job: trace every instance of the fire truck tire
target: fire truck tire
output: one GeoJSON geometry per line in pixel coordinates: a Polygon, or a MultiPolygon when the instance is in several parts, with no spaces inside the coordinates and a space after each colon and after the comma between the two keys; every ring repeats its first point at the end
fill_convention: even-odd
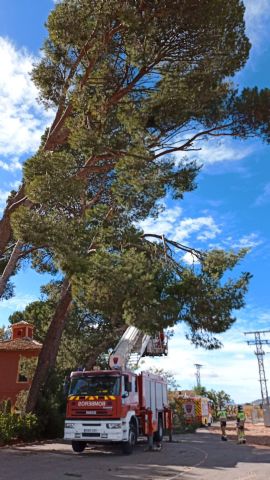
{"type": "Polygon", "coordinates": [[[72,447],[73,451],[77,453],[81,453],[85,450],[86,446],[86,442],[78,441],[72,441],[72,447]]]}
{"type": "Polygon", "coordinates": [[[132,422],[129,427],[129,430],[128,441],[122,443],[122,450],[124,454],[128,455],[132,453],[136,443],[137,439],[137,433],[135,425],[132,422]]]}
{"type": "Polygon", "coordinates": [[[163,425],[162,418],[160,415],[158,418],[158,430],[155,432],[154,433],[153,438],[154,442],[161,442],[163,438],[163,425]]]}

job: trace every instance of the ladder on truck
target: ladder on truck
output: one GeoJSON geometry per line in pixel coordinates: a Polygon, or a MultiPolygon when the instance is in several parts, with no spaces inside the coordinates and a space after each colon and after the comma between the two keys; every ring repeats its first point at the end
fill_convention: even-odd
{"type": "Polygon", "coordinates": [[[111,369],[124,368],[122,369],[135,367],[143,356],[158,356],[167,355],[168,351],[167,344],[167,336],[162,332],[154,336],[147,335],[136,327],[131,326],[127,328],[109,358],[109,365],[111,369]]]}

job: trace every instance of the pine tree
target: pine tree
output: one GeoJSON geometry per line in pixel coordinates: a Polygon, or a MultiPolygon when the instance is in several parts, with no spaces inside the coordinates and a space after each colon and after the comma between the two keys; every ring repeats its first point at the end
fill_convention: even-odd
{"type": "Polygon", "coordinates": [[[257,135],[268,141],[270,95],[268,90],[247,89],[239,94],[228,78],[245,65],[250,46],[244,30],[244,9],[242,1],[204,0],[125,0],[63,0],[50,14],[47,24],[49,35],[43,47],[43,57],[33,70],[33,79],[40,92],[40,101],[57,110],[51,129],[44,134],[39,151],[25,163],[22,187],[10,197],[0,224],[1,250],[6,258],[0,293],[4,293],[8,280],[23,257],[30,257],[34,268],[44,271],[61,271],[65,275],[60,296],[46,338],[30,393],[28,411],[34,408],[39,387],[46,379],[46,372],[55,362],[65,321],[74,298],[89,302],[89,307],[104,315],[109,311],[105,296],[110,297],[110,285],[98,277],[98,267],[102,268],[110,280],[117,300],[113,316],[121,313],[126,322],[136,322],[143,311],[141,326],[149,329],[184,318],[191,327],[191,339],[198,344],[218,346],[204,333],[222,331],[232,324],[231,309],[241,307],[249,276],[243,274],[238,281],[221,284],[224,271],[231,268],[241,259],[243,252],[238,255],[215,252],[203,257],[202,267],[198,272],[176,265],[174,256],[164,265],[160,252],[162,243],[149,246],[142,232],[130,227],[134,222],[158,213],[157,202],[169,193],[180,200],[186,191],[193,191],[199,166],[186,160],[176,161],[172,154],[198,148],[195,141],[212,136],[230,135],[245,138],[251,135],[257,135]],[[124,288],[121,279],[130,274],[129,288],[124,288]],[[147,287],[140,301],[140,291],[145,283],[147,287]],[[154,321],[154,313],[157,309],[161,315],[154,321]],[[15,250],[8,249],[14,240],[15,250]]]}

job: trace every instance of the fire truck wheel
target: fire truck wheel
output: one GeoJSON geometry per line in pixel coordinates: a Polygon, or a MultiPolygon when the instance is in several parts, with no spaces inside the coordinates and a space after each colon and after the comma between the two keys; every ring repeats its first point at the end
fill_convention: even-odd
{"type": "Polygon", "coordinates": [[[78,441],[72,441],[72,448],[74,452],[78,453],[82,453],[84,450],[86,446],[86,442],[78,441]]]}
{"type": "Polygon", "coordinates": [[[162,418],[163,417],[159,416],[158,421],[158,429],[154,434],[153,438],[154,442],[161,442],[163,438],[163,425],[162,418]]]}
{"type": "Polygon", "coordinates": [[[132,453],[135,446],[137,440],[136,427],[132,424],[130,424],[129,430],[128,441],[122,443],[122,449],[123,453],[128,455],[132,453]]]}

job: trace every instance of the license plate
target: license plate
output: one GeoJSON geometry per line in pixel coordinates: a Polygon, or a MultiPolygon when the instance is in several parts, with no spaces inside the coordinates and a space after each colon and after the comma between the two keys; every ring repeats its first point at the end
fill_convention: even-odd
{"type": "Polygon", "coordinates": [[[84,433],[97,433],[97,429],[89,428],[85,429],[84,428],[84,433]]]}
{"type": "Polygon", "coordinates": [[[86,411],[86,414],[89,415],[96,415],[96,411],[86,411]]]}

